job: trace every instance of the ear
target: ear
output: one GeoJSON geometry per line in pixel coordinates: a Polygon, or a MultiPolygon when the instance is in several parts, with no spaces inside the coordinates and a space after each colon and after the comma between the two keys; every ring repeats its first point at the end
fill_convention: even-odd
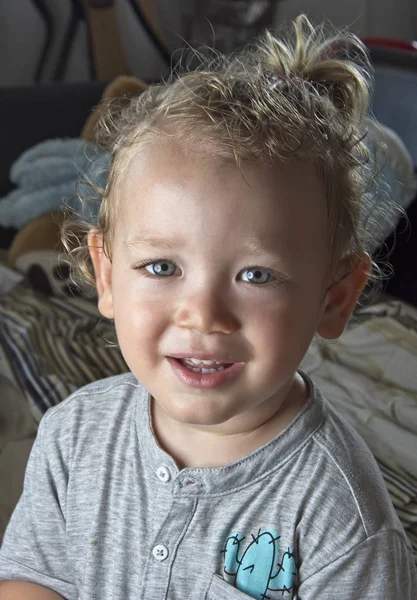
{"type": "Polygon", "coordinates": [[[105,318],[113,319],[112,281],[112,264],[110,258],[105,254],[103,242],[103,234],[97,229],[92,229],[88,235],[88,246],[91,259],[93,264],[98,295],[98,309],[105,318]]]}
{"type": "MultiPolygon", "coordinates": [[[[369,278],[371,262],[369,255],[365,254],[357,261],[354,269],[349,271],[348,274],[334,284],[327,290],[322,317],[317,332],[322,338],[329,339],[333,339],[337,338],[342,334],[349,319],[354,309],[359,297],[369,278]]],[[[340,266],[343,268],[350,259],[345,259],[340,266]]]]}

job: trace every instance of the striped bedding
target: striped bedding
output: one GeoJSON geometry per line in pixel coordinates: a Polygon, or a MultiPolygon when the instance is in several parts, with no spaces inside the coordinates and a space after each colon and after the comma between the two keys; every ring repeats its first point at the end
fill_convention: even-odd
{"type": "Polygon", "coordinates": [[[100,320],[97,310],[87,300],[50,297],[40,295],[23,282],[9,294],[0,296],[0,345],[14,375],[15,381],[24,392],[35,420],[39,421],[48,408],[57,404],[83,385],[111,375],[116,375],[128,369],[114,342],[113,326],[100,320]]]}
{"type": "MultiPolygon", "coordinates": [[[[126,371],[127,367],[114,342],[114,333],[111,324],[102,321],[95,307],[84,299],[52,298],[37,294],[24,280],[9,293],[0,295],[0,375],[14,378],[13,384],[19,387],[27,401],[33,417],[37,423],[48,408],[59,403],[75,390],[92,381],[126,371]]],[[[395,508],[411,542],[417,565],[417,477],[397,464],[374,452],[395,508]]],[[[410,327],[410,319],[398,308],[388,310],[391,319],[397,314],[398,320],[410,327]]],[[[313,379],[321,373],[315,366],[309,374],[313,379]]],[[[318,377],[317,382],[325,391],[327,381],[318,377]]],[[[364,314],[362,320],[366,321],[373,315],[364,314]]],[[[366,431],[360,431],[366,441],[366,431]]]]}

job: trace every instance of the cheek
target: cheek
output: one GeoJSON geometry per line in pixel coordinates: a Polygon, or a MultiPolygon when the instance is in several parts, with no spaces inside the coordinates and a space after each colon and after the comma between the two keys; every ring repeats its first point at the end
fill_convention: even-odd
{"type": "Polygon", "coordinates": [[[114,305],[114,318],[117,332],[125,337],[130,338],[134,337],[137,341],[142,340],[150,339],[154,337],[166,327],[166,317],[164,307],[157,303],[137,298],[129,298],[127,295],[114,305]]]}
{"type": "Polygon", "coordinates": [[[155,303],[137,300],[133,303],[130,298],[125,297],[116,305],[114,313],[114,321],[118,343],[122,354],[129,368],[140,379],[145,381],[147,375],[155,365],[158,360],[158,351],[159,343],[165,329],[166,323],[164,319],[155,307],[155,303]]]}
{"type": "Polygon", "coordinates": [[[158,298],[154,294],[144,293],[143,286],[135,285],[135,278],[132,279],[131,273],[120,273],[113,280],[113,296],[114,320],[119,341],[121,346],[125,343],[139,345],[144,344],[161,333],[166,325],[167,314],[166,313],[166,303],[161,300],[161,294],[158,298]]]}
{"type": "Polygon", "coordinates": [[[308,299],[308,295],[294,294],[289,293],[270,304],[259,305],[258,310],[252,312],[250,319],[251,327],[250,337],[259,351],[263,348],[271,355],[283,354],[289,358],[292,353],[297,354],[302,353],[307,349],[318,326],[319,304],[314,305],[308,299]]]}

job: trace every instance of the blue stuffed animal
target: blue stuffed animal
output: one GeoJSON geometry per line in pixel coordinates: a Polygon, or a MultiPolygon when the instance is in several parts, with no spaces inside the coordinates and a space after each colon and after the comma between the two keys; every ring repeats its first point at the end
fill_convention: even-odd
{"type": "Polygon", "coordinates": [[[20,229],[29,222],[48,212],[68,208],[73,209],[80,218],[94,223],[97,216],[99,205],[99,198],[90,183],[103,188],[106,184],[110,162],[110,156],[92,143],[79,139],[53,139],[42,142],[23,153],[12,166],[10,174],[11,181],[18,186],[0,201],[0,225],[20,229]]]}

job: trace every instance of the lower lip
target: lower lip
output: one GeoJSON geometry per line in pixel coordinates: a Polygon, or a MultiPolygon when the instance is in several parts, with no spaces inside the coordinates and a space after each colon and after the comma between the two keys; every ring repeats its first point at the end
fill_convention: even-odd
{"type": "Polygon", "coordinates": [[[192,371],[187,368],[177,359],[170,357],[166,357],[177,377],[181,382],[190,387],[204,389],[213,389],[222,385],[236,377],[242,370],[244,366],[244,363],[235,363],[231,366],[215,373],[210,373],[204,374],[192,371]]]}

